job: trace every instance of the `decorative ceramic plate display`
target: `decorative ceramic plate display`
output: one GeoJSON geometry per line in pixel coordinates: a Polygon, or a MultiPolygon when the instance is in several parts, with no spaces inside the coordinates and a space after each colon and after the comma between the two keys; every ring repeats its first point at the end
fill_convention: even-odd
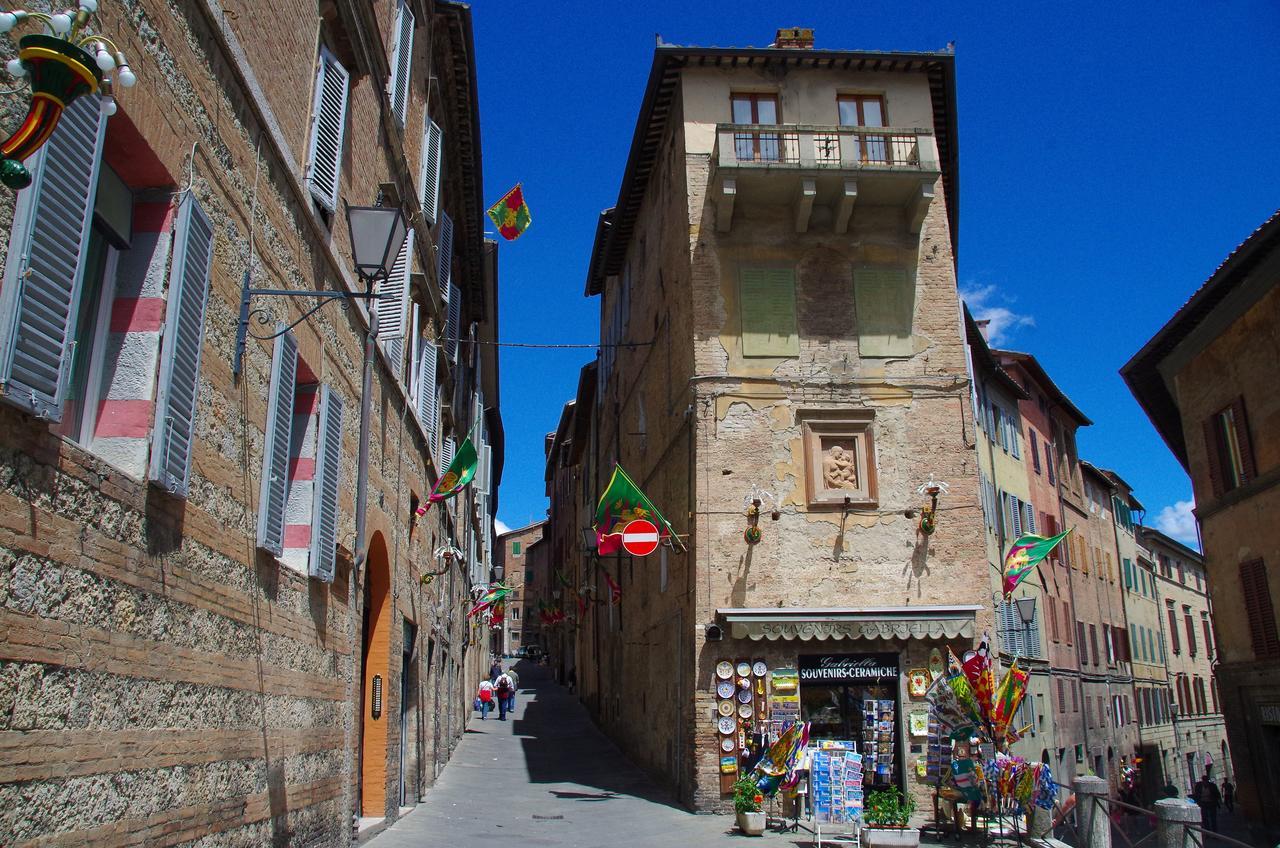
{"type": "Polygon", "coordinates": [[[728,660],[721,660],[716,667],[716,673],[719,678],[726,680],[730,679],[733,675],[734,667],[728,660]]]}
{"type": "Polygon", "coordinates": [[[723,717],[718,720],[718,728],[721,733],[727,735],[733,734],[737,729],[737,723],[735,719],[731,717],[723,717]]]}
{"type": "Polygon", "coordinates": [[[734,702],[727,700],[725,701],[721,701],[717,706],[717,710],[721,716],[732,716],[734,711],[734,702]]]}
{"type": "Polygon", "coordinates": [[[736,747],[736,742],[731,736],[727,736],[722,739],[720,746],[723,752],[732,752],[736,747]]]}
{"type": "Polygon", "coordinates": [[[721,698],[728,699],[734,697],[735,688],[732,682],[727,680],[724,680],[717,683],[716,690],[717,695],[721,698]]]}
{"type": "Polygon", "coordinates": [[[743,704],[749,704],[752,699],[752,694],[749,689],[739,690],[737,697],[739,702],[743,704]]]}
{"type": "Polygon", "coordinates": [[[751,689],[751,684],[750,680],[744,677],[738,679],[737,684],[740,689],[747,690],[751,689]]]}
{"type": "Polygon", "coordinates": [[[748,677],[751,673],[751,666],[749,662],[742,661],[737,664],[736,670],[739,677],[748,677]]]}
{"type": "Polygon", "coordinates": [[[762,661],[756,661],[753,666],[752,669],[753,674],[758,677],[763,677],[767,671],[767,665],[762,661]]]}
{"type": "Polygon", "coordinates": [[[743,703],[738,706],[738,712],[739,716],[745,719],[751,718],[752,714],[752,706],[748,703],[743,703]]]}

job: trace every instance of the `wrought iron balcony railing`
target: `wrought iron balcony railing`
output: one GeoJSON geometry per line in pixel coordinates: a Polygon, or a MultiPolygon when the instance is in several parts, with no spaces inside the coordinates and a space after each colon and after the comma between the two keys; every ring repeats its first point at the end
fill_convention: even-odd
{"type": "Polygon", "coordinates": [[[916,128],[790,125],[718,124],[717,129],[718,164],[722,167],[739,168],[786,166],[792,168],[900,170],[917,172],[938,171],[936,144],[931,130],[916,128]]]}

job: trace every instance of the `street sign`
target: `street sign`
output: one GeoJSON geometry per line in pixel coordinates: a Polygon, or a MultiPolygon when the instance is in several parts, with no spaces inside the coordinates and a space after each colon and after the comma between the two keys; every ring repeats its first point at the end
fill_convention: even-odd
{"type": "Polygon", "coordinates": [[[624,526],[622,533],[622,546],[630,554],[634,556],[646,556],[652,553],[657,549],[659,542],[658,528],[650,521],[643,519],[636,519],[624,526]]]}

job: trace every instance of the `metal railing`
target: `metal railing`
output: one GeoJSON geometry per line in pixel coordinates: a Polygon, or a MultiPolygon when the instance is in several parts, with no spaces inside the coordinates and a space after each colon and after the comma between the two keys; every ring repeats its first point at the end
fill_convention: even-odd
{"type": "MultiPolygon", "coordinates": [[[[1158,845],[1159,821],[1156,811],[1101,796],[1087,796],[1081,805],[1064,809],[1056,804],[1053,813],[1051,836],[1075,848],[1139,848],[1158,845]],[[1101,845],[1091,844],[1090,833],[1095,816],[1103,816],[1108,823],[1106,840],[1101,845]]],[[[1183,848],[1259,848],[1253,845],[1195,824],[1169,821],[1164,826],[1181,831],[1181,838],[1175,841],[1183,848]]],[[[1021,840],[1036,843],[1035,838],[1021,840]]]]}
{"type": "Polygon", "coordinates": [[[936,147],[932,131],[918,128],[782,125],[720,124],[717,128],[720,165],[779,165],[850,168],[877,168],[919,170],[937,170],[936,147]]]}

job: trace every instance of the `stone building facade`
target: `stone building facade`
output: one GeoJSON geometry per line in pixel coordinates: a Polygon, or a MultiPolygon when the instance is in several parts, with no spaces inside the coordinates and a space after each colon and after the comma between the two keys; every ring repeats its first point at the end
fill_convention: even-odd
{"type": "MultiPolygon", "coordinates": [[[[0,832],[17,844],[349,844],[355,819],[375,827],[416,803],[445,764],[469,714],[470,684],[488,662],[484,639],[463,617],[468,591],[487,576],[502,454],[495,356],[449,339],[492,339],[496,323],[496,254],[483,237],[478,111],[469,9],[449,2],[247,4],[229,12],[214,1],[104,3],[93,26],[130,56],[139,84],[116,93],[120,111],[105,118],[95,95],[72,104],[47,146],[29,161],[35,184],[0,201],[0,225],[5,233],[0,401],[0,832]],[[326,306],[274,340],[256,339],[302,317],[315,300],[259,297],[240,374],[232,367],[242,288],[357,291],[341,203],[368,204],[399,204],[413,232],[374,308],[326,306]],[[367,542],[358,551],[353,522],[364,336],[375,314],[380,331],[372,387],[367,542]],[[464,496],[416,516],[455,446],[467,431],[480,443],[481,477],[464,496]]],[[[7,117],[20,107],[20,92],[5,94],[7,117]]]]}
{"type": "Polygon", "coordinates": [[[1206,568],[1216,616],[1217,677],[1243,813],[1268,828],[1271,839],[1280,831],[1280,634],[1275,613],[1280,597],[1276,566],[1280,559],[1280,528],[1267,517],[1280,500],[1274,481],[1280,473],[1279,399],[1271,384],[1274,358],[1269,345],[1280,317],[1280,214],[1275,214],[1232,252],[1199,290],[1120,371],[1177,459],[1191,476],[1206,568]]]}
{"type": "Polygon", "coordinates": [[[1157,753],[1165,778],[1188,793],[1206,772],[1216,780],[1235,775],[1228,746],[1215,669],[1217,654],[1209,587],[1203,559],[1198,553],[1155,529],[1143,527],[1139,530],[1156,578],[1156,604],[1161,616],[1161,646],[1165,656],[1167,733],[1160,734],[1157,753]]]}
{"type": "Polygon", "coordinates": [[[864,53],[814,49],[809,45],[752,50],[658,46],[617,204],[602,215],[588,274],[587,295],[601,295],[601,331],[586,502],[592,506],[620,464],[673,524],[681,539],[647,557],[594,557],[588,579],[606,602],[591,605],[584,623],[593,647],[577,655],[577,680],[596,679],[597,719],[625,750],[697,809],[726,809],[732,772],[723,743],[739,752],[749,737],[744,721],[723,734],[717,681],[724,664],[754,688],[753,722],[775,673],[802,675],[794,705],[819,737],[863,740],[864,708],[881,711],[868,783],[900,785],[924,800],[930,790],[916,772],[924,738],[908,736],[908,715],[925,707],[906,687],[910,670],[928,668],[933,651],[964,651],[993,624],[987,558],[974,467],[964,331],[955,285],[956,151],[953,58],[949,53],[864,53]],[[946,482],[933,535],[920,532],[921,487],[932,479],[946,482]],[[759,543],[746,541],[747,511],[756,496],[762,500],[759,543]]]}
{"type": "Polygon", "coordinates": [[[501,635],[499,648],[502,653],[513,652],[519,648],[538,643],[539,628],[536,610],[539,589],[534,574],[528,563],[528,548],[542,537],[546,524],[544,520],[500,534],[497,538],[494,560],[495,567],[502,569],[504,583],[513,590],[508,603],[505,625],[501,635]]]}

